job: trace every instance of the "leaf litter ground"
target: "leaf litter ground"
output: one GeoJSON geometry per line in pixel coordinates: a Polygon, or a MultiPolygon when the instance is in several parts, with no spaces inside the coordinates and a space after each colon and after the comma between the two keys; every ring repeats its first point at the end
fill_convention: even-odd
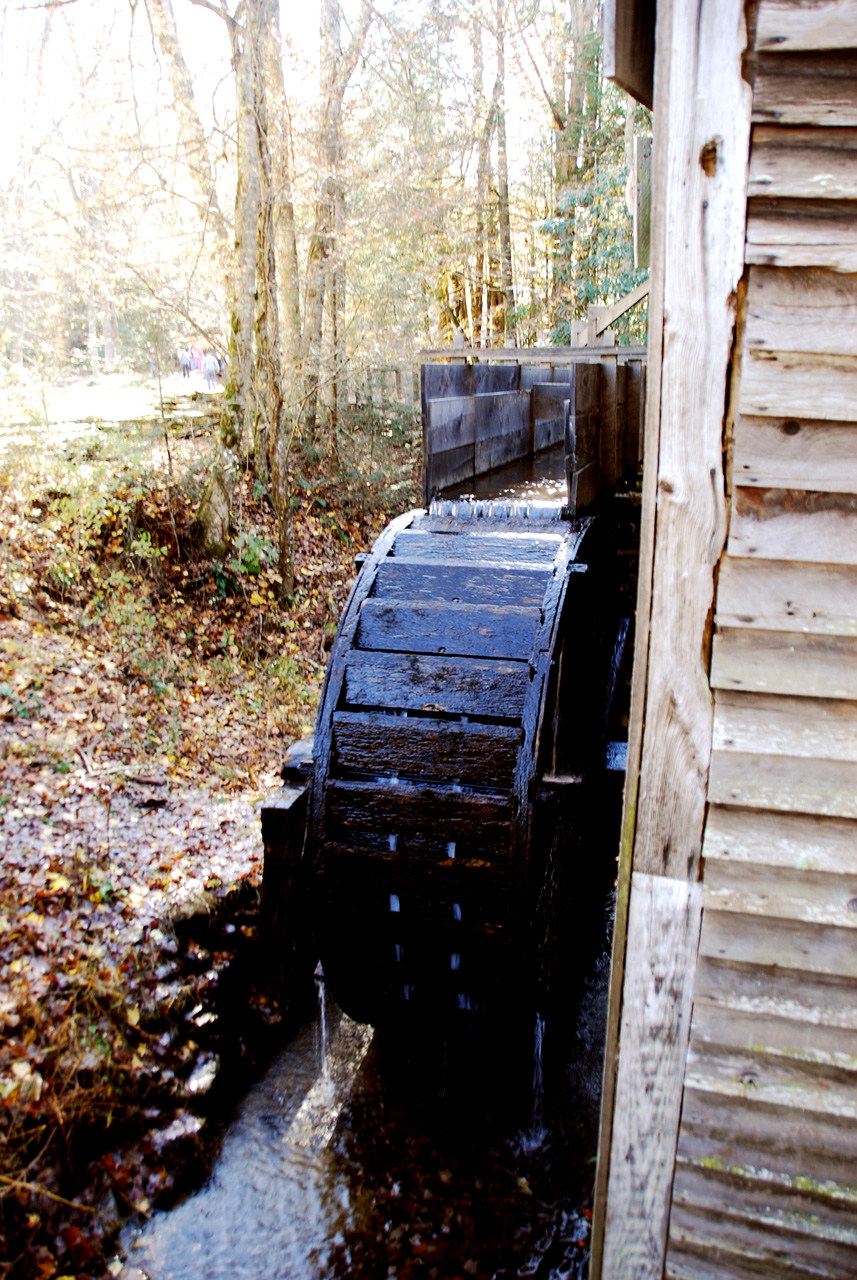
{"type": "Polygon", "coordinates": [[[187,1162],[198,1161],[219,1102],[282,1034],[281,1013],[263,989],[250,991],[262,858],[260,800],[276,783],[285,745],[311,729],[326,657],[354,570],[354,554],[368,547],[389,516],[415,502],[417,455],[414,414],[355,416],[324,450],[306,448],[294,458],[297,586],[291,607],[278,604],[272,517],[263,484],[248,471],[236,486],[236,539],[223,560],[207,560],[198,549],[192,520],[213,455],[211,404],[172,397],[168,418],[94,422],[0,429],[0,1105],[0,1278],[115,1275],[121,1264],[110,1256],[121,1221],[180,1191],[187,1162]],[[222,1034],[230,992],[242,989],[242,1026],[222,1034]]]}

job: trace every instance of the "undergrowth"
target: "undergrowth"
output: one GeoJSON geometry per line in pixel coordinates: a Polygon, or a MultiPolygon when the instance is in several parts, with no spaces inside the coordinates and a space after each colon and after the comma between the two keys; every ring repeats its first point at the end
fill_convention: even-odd
{"type": "MultiPolygon", "coordinates": [[[[212,434],[154,422],[100,423],[74,438],[24,426],[0,441],[0,821],[12,811],[0,884],[0,1278],[26,1280],[53,1275],[108,1275],[109,1247],[124,1214],[144,1211],[172,1183],[151,1129],[184,1094],[169,1085],[198,1066],[200,1035],[175,1041],[171,1028],[197,997],[192,974],[181,985],[163,975],[171,920],[135,925],[140,902],[162,900],[188,875],[182,841],[202,822],[187,795],[246,796],[272,784],[286,742],[311,730],[326,659],[354,572],[354,555],[367,548],[390,517],[415,503],[420,455],[415,415],[364,411],[347,416],[334,438],[319,438],[292,455],[296,558],[295,598],[287,605],[277,600],[274,520],[266,484],[247,467],[235,488],[233,543],[221,558],[207,557],[200,546],[194,519],[215,449],[212,434]],[[148,863],[135,864],[135,849],[116,844],[142,806],[165,815],[160,829],[149,823],[148,863]],[[151,784],[141,800],[129,794],[142,783],[151,784]]],[[[222,894],[217,828],[203,834],[204,891],[222,894]]]]}

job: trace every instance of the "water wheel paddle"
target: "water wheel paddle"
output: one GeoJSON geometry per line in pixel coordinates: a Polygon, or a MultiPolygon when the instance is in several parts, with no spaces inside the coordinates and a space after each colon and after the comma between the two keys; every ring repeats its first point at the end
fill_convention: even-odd
{"type": "Polygon", "coordinates": [[[530,981],[533,970],[533,920],[548,848],[533,805],[548,788],[575,788],[603,748],[602,632],[599,628],[599,525],[591,519],[564,520],[558,506],[442,501],[395,519],[379,537],[360,570],[335,638],[316,724],[310,822],[311,857],[319,888],[320,945],[326,979],[341,1008],[358,1019],[381,1023],[398,1017],[499,1010],[530,981]]]}

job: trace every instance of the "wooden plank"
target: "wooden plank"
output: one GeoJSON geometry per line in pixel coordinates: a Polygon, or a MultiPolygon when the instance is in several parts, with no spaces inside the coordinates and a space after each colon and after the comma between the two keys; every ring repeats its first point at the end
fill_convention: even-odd
{"type": "Polygon", "coordinates": [[[857,356],[857,275],[813,269],[783,269],[771,267],[751,267],[749,272],[745,350],[759,352],[819,353],[836,356],[857,356]]]}
{"type": "Polygon", "coordinates": [[[697,884],[634,873],[630,902],[620,1056],[607,1200],[602,1276],[615,1280],[661,1276],[685,1056],[692,1001],[692,978],[698,939],[701,892],[697,884]]]}
{"type": "Polygon", "coordinates": [[[456,901],[462,909],[462,925],[466,908],[468,928],[482,924],[508,911],[509,868],[501,862],[487,863],[484,859],[464,857],[448,858],[444,848],[437,848],[433,855],[407,842],[407,835],[403,832],[401,840],[406,857],[402,857],[402,851],[370,850],[365,848],[331,845],[325,850],[326,863],[333,870],[337,897],[344,886],[375,886],[388,896],[394,876],[400,885],[418,890],[423,913],[436,919],[445,914],[447,924],[454,925],[450,902],[456,901]],[[435,893],[444,906],[439,912],[430,898],[435,893]]]}
{"type": "Polygon", "coordinates": [[[756,38],[756,48],[762,50],[770,48],[782,52],[816,49],[841,49],[857,47],[857,5],[854,0],[761,0],[758,11],[756,38]]]}
{"type": "Polygon", "coordinates": [[[705,858],[737,863],[798,870],[830,872],[845,875],[857,875],[857,823],[799,814],[787,814],[730,808],[713,804],[709,810],[703,851],[705,858]]]}
{"type": "Polygon", "coordinates": [[[429,655],[390,654],[352,650],[345,659],[345,697],[349,705],[446,712],[478,716],[487,715],[510,719],[520,719],[530,683],[530,666],[523,662],[438,657],[429,655]]]}
{"type": "Polygon", "coordinates": [[[458,564],[477,562],[507,565],[511,567],[529,566],[535,568],[552,564],[564,538],[560,533],[527,533],[498,531],[496,525],[482,532],[462,532],[442,534],[417,528],[404,531],[396,540],[393,554],[412,560],[451,562],[458,564]]]}
{"type": "Polygon", "coordinates": [[[604,309],[596,320],[595,329],[596,336],[600,336],[620,318],[635,306],[648,297],[650,288],[650,280],[645,280],[611,306],[604,309]]]}
{"type": "Polygon", "coordinates": [[[472,395],[471,375],[472,367],[461,361],[461,363],[427,363],[421,365],[421,390],[424,403],[434,400],[440,400],[455,397],[472,395]]]}
{"type": "Polygon", "coordinates": [[[857,1005],[853,998],[853,980],[837,975],[809,974],[802,968],[792,971],[782,968],[760,970],[749,963],[729,962],[723,957],[702,957],[698,963],[694,996],[695,1004],[703,1001],[729,1010],[745,1012],[756,1019],[778,1018],[805,1022],[815,1027],[828,1027],[857,1031],[857,1005]]]}
{"type": "Polygon", "coordinates": [[[849,272],[857,271],[857,232],[851,203],[846,201],[799,199],[757,199],[749,201],[745,260],[749,264],[789,267],[818,267],[849,272]]]}
{"type": "Polygon", "coordinates": [[[656,5],[654,0],[605,0],[602,12],[602,24],[604,44],[604,75],[648,107],[652,108],[654,93],[654,46],[656,5]]]}
{"type": "Polygon", "coordinates": [[[514,807],[508,798],[454,790],[450,787],[436,787],[403,783],[392,785],[386,778],[383,783],[328,781],[323,799],[326,821],[339,835],[330,837],[334,842],[362,844],[381,834],[386,845],[388,834],[416,835],[445,854],[449,840],[457,841],[456,857],[480,856],[487,849],[493,849],[496,856],[507,856],[514,807]],[[443,822],[435,830],[426,831],[427,815],[443,812],[443,822]]]}
{"type": "MultiPolygon", "coordinates": [[[[702,1257],[685,1258],[675,1240],[671,1240],[666,1275],[702,1277],[729,1278],[748,1274],[757,1280],[759,1272],[752,1262],[740,1256],[718,1257],[718,1244],[732,1239],[731,1220],[753,1223],[781,1240],[784,1231],[797,1231],[821,1250],[812,1257],[815,1265],[822,1263],[824,1244],[829,1240],[850,1245],[855,1244],[857,1217],[853,1207],[814,1189],[808,1177],[804,1191],[773,1184],[761,1177],[682,1163],[677,1167],[674,1202],[683,1207],[693,1206],[718,1219],[717,1227],[711,1232],[713,1247],[702,1257]]],[[[783,1274],[769,1269],[772,1262],[768,1258],[764,1275],[783,1274]]],[[[785,1263],[788,1269],[795,1265],[791,1253],[785,1263]]],[[[784,1273],[792,1277],[795,1273],[789,1269],[784,1273]]],[[[838,1274],[828,1269],[826,1275],[838,1274]]]]}
{"type": "Polygon", "coordinates": [[[857,128],[832,129],[785,126],[755,125],[753,131],[748,191],[748,197],[794,197],[810,199],[853,199],[857,193],[857,128]]]}
{"type": "Polygon", "coordinates": [[[507,462],[527,456],[530,445],[529,399],[526,393],[514,391],[492,394],[478,395],[474,397],[476,419],[475,438],[475,473],[481,474],[507,462]]]}
{"type": "Polygon", "coordinates": [[[564,417],[542,420],[534,424],[533,441],[533,450],[537,453],[562,442],[564,435],[564,417]]]}
{"type": "Polygon", "coordinates": [[[645,421],[645,391],[643,362],[634,360],[626,363],[626,417],[625,440],[625,467],[636,470],[640,461],[645,421]]]}
{"type": "Polygon", "coordinates": [[[564,416],[564,402],[569,399],[569,387],[560,383],[537,383],[532,386],[531,393],[532,415],[535,421],[539,421],[564,416]]]}
{"type": "MultiPolygon", "coordinates": [[[[739,1051],[804,1063],[811,1067],[816,1063],[827,1068],[836,1068],[853,1077],[857,1067],[857,1031],[799,1020],[760,1016],[756,1013],[726,1008],[700,1001],[694,1004],[691,1038],[699,1053],[709,1050],[739,1051]]],[[[853,1210],[857,1221],[857,1204],[853,1210]]]]}
{"type": "Polygon", "coordinates": [[[777,631],[793,630],[808,633],[849,636],[857,636],[857,567],[744,558],[727,556],[722,560],[718,588],[716,621],[719,627],[741,627],[777,631]]]}
{"type": "Polygon", "coordinates": [[[522,733],[517,727],[443,721],[422,717],[407,717],[378,713],[339,712],[334,714],[333,734],[336,768],[370,774],[393,774],[422,781],[431,779],[489,787],[494,790],[511,789],[522,733]]]}
{"type": "Polygon", "coordinates": [[[853,412],[857,387],[857,356],[768,352],[757,349],[746,352],[743,361],[740,397],[740,411],[745,414],[801,419],[847,420],[853,412]]]}
{"type": "Polygon", "coordinates": [[[857,929],[857,875],[837,872],[829,873],[802,870],[794,871],[781,867],[773,874],[771,867],[714,859],[706,862],[704,893],[704,910],[723,910],[784,920],[795,920],[847,929],[857,929]]]}
{"type": "Polygon", "coordinates": [[[712,687],[718,688],[825,698],[857,699],[857,645],[852,637],[811,635],[782,632],[765,632],[739,628],[723,628],[714,638],[711,678],[712,687]]]}
{"type": "Polygon", "coordinates": [[[574,413],[570,409],[567,422],[568,458],[566,465],[574,471],[592,463],[599,464],[599,442],[601,427],[600,414],[596,411],[589,411],[574,413]]]}
{"type": "Polygon", "coordinates": [[[679,1153],[680,1164],[713,1168],[744,1177],[766,1178],[769,1184],[784,1191],[806,1191],[811,1188],[838,1204],[854,1202],[857,1184],[854,1156],[857,1127],[848,1117],[813,1116],[811,1125],[791,1108],[699,1091],[689,1087],[685,1092],[679,1153]]]}
{"type": "Polygon", "coordinates": [[[781,489],[800,489],[857,494],[857,430],[854,423],[800,421],[794,418],[739,417],[735,425],[733,461],[735,481],[741,486],[781,489]]]}
{"type": "Polygon", "coordinates": [[[470,480],[474,474],[474,446],[466,445],[460,448],[432,454],[426,453],[424,457],[424,490],[423,501],[427,506],[432,497],[450,487],[470,480]]]}
{"type": "MultiPolygon", "coordinates": [[[[503,365],[482,363],[473,365],[471,371],[471,392],[475,395],[492,395],[516,392],[520,391],[520,374],[519,355],[514,355],[511,363],[503,365]]],[[[528,359],[530,353],[526,352],[528,359]]]]}
{"type": "Polygon", "coordinates": [[[857,762],[857,702],[838,699],[772,696],[767,694],[740,692],[723,689],[716,696],[712,748],[717,751],[733,750],[750,754],[799,756],[817,759],[833,759],[857,762]]]}
{"type": "Polygon", "coordinates": [[[857,1084],[854,1067],[826,1066],[818,1062],[807,1063],[798,1057],[764,1054],[758,1051],[721,1050],[691,1044],[687,1058],[686,1086],[695,1090],[746,1099],[755,1106],[761,1103],[793,1107],[804,1114],[805,1123],[819,1113],[857,1121],[857,1084]]]}
{"type": "Polygon", "coordinates": [[[427,406],[426,433],[425,437],[429,450],[433,454],[475,443],[476,435],[476,409],[475,398],[471,396],[430,401],[427,406]]]}
{"type": "Polygon", "coordinates": [[[357,640],[359,648],[393,651],[526,660],[530,658],[541,623],[540,610],[529,607],[475,605],[369,599],[362,605],[357,640]]]}
{"type": "Polygon", "coordinates": [[[764,919],[740,913],[720,911],[705,911],[700,940],[700,955],[766,969],[790,969],[810,974],[831,975],[854,980],[857,976],[857,951],[852,930],[789,920],[764,919]]]}
{"type": "Polygon", "coordinates": [[[604,361],[602,365],[600,393],[600,425],[598,447],[599,466],[601,483],[613,487],[621,476],[623,468],[624,441],[620,439],[619,384],[617,365],[614,359],[604,361]]]}
{"type": "Polygon", "coordinates": [[[569,505],[571,510],[575,512],[584,511],[594,502],[599,492],[601,474],[597,462],[592,462],[577,469],[572,473],[569,492],[569,505]]]}
{"type": "MultiPolygon", "coordinates": [[[[616,1061],[625,986],[626,921],[631,892],[632,864],[642,871],[659,870],[682,879],[695,876],[701,843],[711,731],[710,695],[702,656],[708,650],[716,565],[725,535],[723,431],[737,294],[743,263],[751,94],[740,67],[747,43],[743,5],[734,1],[661,0],[657,7],[658,73],[654,108],[659,127],[654,149],[651,289],[649,301],[650,368],[647,393],[643,514],[627,776],[622,826],[592,1236],[591,1279],[602,1280],[605,1249],[621,1268],[622,1205],[608,1210],[615,1112],[617,1144],[622,1131],[615,1100],[624,1067],[616,1061]],[[699,160],[714,137],[722,140],[707,173],[699,160]],[[616,1242],[605,1229],[607,1211],[615,1213],[616,1242]]],[[[638,1275],[661,1276],[666,1228],[664,1217],[645,1228],[657,1251],[638,1275]]],[[[640,1153],[642,1161],[662,1161],[671,1177],[672,1131],[659,1152],[657,1136],[651,1134],[640,1153]]],[[[636,1274],[631,1267],[613,1273],[636,1274]]]]}
{"type": "Polygon", "coordinates": [[[735,296],[743,271],[745,202],[744,189],[749,138],[750,87],[735,73],[746,43],[743,8],[709,2],[692,18],[677,6],[688,26],[671,55],[686,58],[689,83],[674,125],[689,146],[680,148],[667,178],[668,212],[667,244],[676,239],[665,290],[669,328],[663,354],[655,562],[643,753],[639,786],[635,867],[653,874],[692,877],[701,848],[712,709],[703,657],[708,647],[715,569],[726,533],[723,469],[723,429],[735,312],[735,296]],[[724,139],[706,168],[699,163],[703,149],[715,135],[724,139]],[[694,83],[698,74],[719,85],[716,96],[694,83]],[[700,341],[700,317],[705,316],[705,341],[700,341]],[[710,42],[710,52],[703,56],[700,41],[710,42]]]}
{"type": "Polygon", "coordinates": [[[757,1220],[804,1230],[810,1235],[817,1234],[851,1241],[857,1239],[857,1206],[833,1195],[826,1195],[821,1187],[806,1185],[802,1188],[784,1187],[761,1178],[716,1168],[705,1168],[682,1162],[676,1169],[675,1201],[682,1204],[706,1205],[715,1212],[740,1213],[757,1220]]]}
{"type": "Polygon", "coordinates": [[[500,605],[541,606],[552,575],[550,568],[524,569],[495,564],[488,566],[471,563],[462,565],[446,562],[409,561],[404,557],[387,558],[379,567],[372,598],[423,599],[438,601],[482,603],[500,605]]]}
{"type": "Polygon", "coordinates": [[[735,752],[716,752],[712,755],[709,782],[709,795],[712,803],[850,818],[857,817],[857,765],[851,762],[832,760],[818,760],[786,756],[758,756],[735,752]]]}
{"type": "Polygon", "coordinates": [[[778,122],[783,125],[857,126],[857,51],[843,51],[838,49],[830,52],[798,52],[790,54],[760,52],[757,56],[753,103],[753,122],[778,122]]]}
{"type": "Polygon", "coordinates": [[[735,487],[729,541],[729,554],[733,556],[756,556],[766,559],[794,560],[838,564],[857,564],[857,494],[810,491],[735,487]]]}
{"type": "Polygon", "coordinates": [[[568,397],[571,402],[574,414],[597,413],[600,407],[601,381],[601,362],[590,357],[585,361],[579,362],[571,366],[569,374],[569,390],[568,397]]]}
{"type": "Polygon", "coordinates": [[[770,1259],[755,1260],[749,1255],[743,1255],[741,1259],[729,1255],[728,1251],[715,1250],[704,1244],[695,1251],[691,1242],[681,1245],[672,1240],[665,1265],[664,1280],[758,1280],[762,1275],[768,1280],[819,1280],[818,1272],[808,1273],[791,1269],[786,1273],[771,1269],[770,1259]]]}
{"type": "Polygon", "coordinates": [[[849,1242],[825,1238],[818,1233],[807,1233],[780,1225],[753,1222],[737,1210],[724,1219],[706,1208],[676,1204],[673,1209],[670,1231],[670,1259],[674,1251],[683,1258],[694,1256],[708,1269],[720,1263],[722,1270],[708,1273],[740,1280],[742,1276],[765,1277],[769,1280],[847,1280],[854,1275],[857,1262],[857,1249],[849,1242]]]}

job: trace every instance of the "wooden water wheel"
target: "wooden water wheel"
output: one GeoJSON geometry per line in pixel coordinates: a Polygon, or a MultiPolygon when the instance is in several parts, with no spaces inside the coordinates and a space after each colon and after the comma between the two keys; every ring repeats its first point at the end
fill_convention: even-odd
{"type": "Polygon", "coordinates": [[[326,979],[341,1008],[355,1017],[379,1023],[398,1015],[498,1009],[526,985],[533,970],[533,922],[549,843],[539,825],[539,796],[581,785],[603,747],[603,631],[599,623],[598,523],[590,519],[564,520],[559,507],[460,501],[402,515],[385,529],[361,568],[334,642],[317,721],[310,824],[312,857],[320,888],[321,951],[326,979]]]}

